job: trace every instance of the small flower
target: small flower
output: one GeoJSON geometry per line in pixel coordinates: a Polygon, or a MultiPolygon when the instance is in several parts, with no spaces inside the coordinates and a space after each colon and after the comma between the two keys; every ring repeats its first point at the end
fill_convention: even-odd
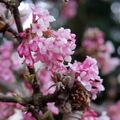
{"type": "Polygon", "coordinates": [[[50,103],[47,103],[47,106],[48,110],[54,114],[58,114],[59,113],[59,109],[56,107],[54,102],[50,103]]]}

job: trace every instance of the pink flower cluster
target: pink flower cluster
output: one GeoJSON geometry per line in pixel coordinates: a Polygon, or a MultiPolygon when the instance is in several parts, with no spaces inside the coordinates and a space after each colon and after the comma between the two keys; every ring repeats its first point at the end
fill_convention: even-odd
{"type": "Polygon", "coordinates": [[[13,58],[12,59],[13,50],[13,46],[12,42],[7,42],[7,41],[3,43],[0,47],[0,81],[3,82],[10,82],[10,83],[15,81],[15,79],[13,74],[13,70],[17,69],[14,67],[17,66],[16,60],[15,62],[13,58]]]}
{"type": "Polygon", "coordinates": [[[76,75],[75,76],[75,79],[79,81],[91,94],[92,95],[92,99],[95,99],[96,98],[96,94],[99,93],[99,92],[104,90],[104,88],[102,84],[102,79],[98,76],[99,72],[98,70],[97,61],[94,59],[90,57],[87,57],[84,61],[83,63],[75,61],[75,63],[71,64],[69,64],[72,74],[76,75]]]}
{"type": "Polygon", "coordinates": [[[119,120],[120,118],[120,110],[119,112],[120,106],[120,101],[116,102],[118,103],[112,105],[108,107],[107,112],[109,116],[111,119],[112,120],[119,120]]]}
{"type": "Polygon", "coordinates": [[[50,87],[54,84],[55,84],[52,78],[54,75],[54,73],[59,73],[63,74],[67,76],[68,73],[72,74],[75,76],[75,80],[77,80],[82,83],[85,88],[92,94],[92,98],[94,99],[96,98],[96,94],[101,91],[105,89],[102,85],[102,81],[98,75],[99,74],[96,60],[91,58],[92,57],[87,57],[85,61],[83,63],[77,62],[70,64],[71,60],[71,56],[74,52],[75,46],[76,48],[75,41],[75,34],[72,34],[70,30],[68,29],[61,28],[56,31],[50,29],[50,22],[54,21],[54,18],[49,14],[47,10],[45,10],[33,9],[33,23],[31,24],[31,28],[26,29],[23,33],[19,33],[23,39],[22,43],[19,45],[18,50],[19,55],[24,58],[24,63],[33,68],[35,63],[40,62],[44,63],[44,67],[38,71],[38,76],[41,87],[41,92],[45,95],[52,93],[55,91],[55,87],[50,87]],[[64,65],[65,62],[69,64],[64,65]]]}
{"type": "Polygon", "coordinates": [[[24,58],[24,64],[25,62],[28,66],[33,67],[35,63],[39,61],[45,64],[47,65],[45,66],[49,66],[48,68],[54,71],[63,70],[64,72],[65,68],[63,63],[66,61],[66,62],[70,62],[71,60],[71,55],[73,54],[73,50],[75,47],[75,35],[70,33],[72,32],[68,29],[61,28],[56,31],[51,30],[49,24],[50,26],[50,22],[54,21],[54,17],[50,15],[49,14],[47,10],[45,10],[33,9],[33,22],[31,26],[31,28],[26,29],[25,32],[24,32],[20,34],[23,39],[23,42],[19,45],[18,50],[19,55],[24,58]]]}
{"type": "Polygon", "coordinates": [[[120,60],[119,59],[115,57],[111,57],[111,55],[114,51],[114,48],[111,42],[109,41],[105,42],[104,40],[104,36],[103,32],[102,32],[97,28],[90,28],[85,32],[82,44],[82,46],[85,50],[87,55],[89,55],[97,59],[99,67],[100,68],[102,73],[104,74],[108,74],[109,73],[113,70],[120,64],[120,60]]]}
{"type": "Polygon", "coordinates": [[[92,109],[87,109],[89,110],[86,110],[81,120],[109,120],[111,119],[107,116],[106,112],[103,112],[101,116],[98,117],[97,113],[92,109]]]}
{"type": "MultiPolygon", "coordinates": [[[[99,76],[98,74],[99,74],[97,63],[98,62],[94,59],[90,57],[87,57],[83,63],[75,61],[72,65],[70,62],[68,65],[69,67],[66,72],[62,73],[67,76],[68,74],[72,76],[76,76],[75,77],[74,79],[80,82],[91,94],[92,99],[95,99],[98,93],[104,90],[104,88],[102,84],[102,80],[99,76]]],[[[52,79],[53,75],[54,76],[53,72],[49,70],[46,68],[39,70],[38,75],[39,80],[41,87],[41,91],[43,94],[44,95],[50,94],[54,93],[55,89],[55,87],[50,87],[53,86],[55,84],[53,80],[52,79]]]]}
{"type": "MultiPolygon", "coordinates": [[[[30,28],[26,29],[23,33],[20,33],[20,35],[23,39],[22,43],[19,45],[18,50],[20,57],[24,58],[24,63],[28,66],[33,68],[35,64],[39,62],[43,64],[42,68],[41,68],[37,71],[37,75],[39,80],[40,86],[40,91],[45,95],[51,94],[55,92],[56,87],[52,87],[55,85],[55,81],[53,81],[54,73],[60,73],[63,75],[67,76],[68,74],[72,76],[71,77],[75,76],[74,80],[78,81],[91,93],[92,99],[96,99],[96,94],[101,91],[105,89],[102,85],[102,81],[98,75],[99,74],[96,60],[91,58],[92,57],[87,57],[83,63],[79,62],[74,62],[76,63],[71,64],[71,56],[74,52],[75,46],[76,48],[75,41],[75,34],[72,34],[70,30],[68,29],[61,28],[56,31],[52,30],[50,27],[50,23],[54,21],[54,18],[49,14],[47,10],[45,10],[33,9],[33,20],[30,28]]],[[[59,110],[55,105],[55,103],[47,103],[47,106],[48,110],[55,114],[59,114],[59,110]]],[[[29,116],[30,120],[32,120],[32,117],[29,113],[29,116]]],[[[28,116],[26,113],[25,117],[28,116]]]]}

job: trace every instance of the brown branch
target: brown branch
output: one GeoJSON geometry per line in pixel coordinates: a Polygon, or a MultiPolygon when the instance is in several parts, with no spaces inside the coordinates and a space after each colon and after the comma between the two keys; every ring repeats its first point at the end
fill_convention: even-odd
{"type": "Polygon", "coordinates": [[[18,100],[13,97],[9,96],[3,95],[0,94],[0,101],[3,102],[8,102],[19,103],[18,100]]]}
{"type": "Polygon", "coordinates": [[[34,69],[29,67],[28,65],[29,74],[30,72],[31,76],[33,74],[34,75],[34,79],[32,85],[33,91],[33,95],[36,94],[38,94],[40,91],[39,85],[37,81],[37,78],[36,78],[34,69]]]}
{"type": "MultiPolygon", "coordinates": [[[[18,32],[23,32],[23,29],[20,17],[20,13],[19,12],[18,7],[14,6],[13,9],[13,14],[15,21],[15,22],[17,26],[18,32]]],[[[33,85],[32,83],[33,90],[33,94],[36,93],[38,93],[39,89],[39,85],[38,85],[36,76],[34,76],[33,85]]],[[[31,74],[35,74],[34,69],[33,69],[29,67],[28,67],[30,75],[31,74]]],[[[20,40],[20,42],[21,42],[21,41],[20,40]]]]}
{"type": "Polygon", "coordinates": [[[13,12],[12,10],[15,21],[18,31],[19,32],[23,32],[23,29],[20,17],[20,13],[19,12],[18,7],[14,6],[16,7],[13,7],[13,12]]]}
{"type": "Polygon", "coordinates": [[[31,100],[31,99],[27,97],[25,98],[24,98],[17,96],[9,96],[1,94],[0,95],[0,102],[4,102],[13,103],[18,103],[24,106],[25,106],[32,101],[31,100]]]}

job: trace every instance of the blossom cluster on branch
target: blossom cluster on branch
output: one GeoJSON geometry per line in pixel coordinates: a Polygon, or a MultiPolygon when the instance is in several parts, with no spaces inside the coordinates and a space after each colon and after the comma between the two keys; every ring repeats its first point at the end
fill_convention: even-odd
{"type": "MultiPolygon", "coordinates": [[[[89,109],[91,101],[97,97],[97,94],[104,90],[104,88],[102,84],[102,80],[99,75],[98,64],[95,59],[88,56],[86,58],[83,62],[76,61],[72,62],[72,56],[74,52],[76,46],[75,41],[76,43],[76,35],[72,33],[70,29],[66,29],[62,27],[57,30],[51,29],[51,23],[55,21],[55,18],[50,14],[48,10],[44,9],[40,9],[39,7],[32,7],[32,22],[29,27],[22,32],[22,28],[20,29],[19,34],[21,41],[17,49],[19,56],[23,59],[23,63],[28,67],[30,73],[26,77],[29,83],[32,87],[33,92],[32,95],[27,98],[22,97],[18,96],[12,99],[15,103],[16,108],[21,110],[26,109],[26,111],[23,115],[23,120],[35,120],[35,118],[39,120],[49,111],[50,114],[59,114],[59,112],[63,113],[63,114],[67,113],[71,113],[74,111],[81,111],[83,112],[89,109]],[[41,66],[35,71],[33,70],[36,68],[36,64],[41,66]],[[17,105],[17,101],[21,105],[17,105]]],[[[10,70],[11,77],[12,76],[11,69],[14,70],[15,65],[18,66],[18,64],[13,62],[10,57],[12,54],[12,44],[7,42],[0,49],[0,61],[2,66],[8,70],[8,73],[5,72],[5,74],[8,74],[10,70]],[[7,64],[3,64],[5,60],[7,64]]],[[[3,77],[7,76],[1,74],[0,77],[1,80],[5,80],[7,81],[14,80],[13,78],[9,78],[9,80],[3,77]]],[[[82,120],[86,120],[90,118],[86,118],[86,114],[84,114],[82,120]]],[[[1,73],[5,71],[0,67],[1,73]]],[[[4,107],[4,104],[8,106],[6,102],[2,104],[4,107]]],[[[5,106],[4,112],[7,111],[5,106]]],[[[14,114],[9,111],[11,114],[14,114]]],[[[17,23],[17,19],[15,22],[17,23]]],[[[19,25],[16,26],[19,27],[19,25]]]]}
{"type": "Polygon", "coordinates": [[[97,63],[95,59],[88,57],[87,56],[86,60],[82,63],[76,61],[74,64],[70,63],[71,61],[71,56],[74,52],[75,46],[75,34],[71,34],[70,30],[68,29],[61,28],[56,31],[50,28],[50,22],[52,22],[55,20],[53,16],[51,16],[47,10],[33,9],[33,23],[32,23],[30,28],[26,29],[24,32],[20,33],[20,35],[23,39],[22,43],[19,45],[18,50],[19,55],[24,58],[24,63],[30,67],[34,67],[34,64],[39,61],[43,63],[44,64],[44,68],[42,68],[45,72],[42,70],[39,71],[40,80],[45,82],[41,82],[43,83],[49,83],[53,73],[57,73],[58,72],[63,74],[64,75],[71,74],[75,77],[74,79],[79,81],[87,90],[96,95],[99,91],[103,90],[102,84],[102,81],[98,75],[99,71],[98,73],[97,63]],[[44,79],[41,79],[42,73],[46,77],[42,77],[44,79]]]}
{"type": "MultiPolygon", "coordinates": [[[[53,16],[51,16],[47,10],[40,9],[36,8],[32,8],[33,12],[33,20],[30,28],[27,28],[24,32],[20,33],[20,37],[24,40],[22,42],[18,47],[18,52],[20,56],[24,59],[23,63],[32,68],[34,68],[34,65],[39,62],[42,64],[42,68],[38,68],[37,75],[38,81],[40,85],[40,90],[45,97],[46,95],[53,94],[59,91],[58,98],[60,101],[62,96],[64,97],[64,94],[66,94],[70,100],[68,100],[71,107],[70,109],[72,110],[77,109],[85,109],[90,103],[90,99],[95,99],[97,94],[101,91],[105,90],[104,89],[102,85],[102,80],[99,76],[98,66],[97,65],[97,61],[91,57],[87,57],[83,63],[75,61],[74,63],[71,63],[71,56],[74,52],[75,46],[76,48],[75,41],[75,34],[71,33],[70,29],[67,29],[61,28],[55,31],[50,27],[50,23],[54,21],[55,20],[53,16]],[[65,93],[63,92],[68,92],[71,91],[70,93],[65,93]],[[83,90],[83,94],[79,93],[80,92],[82,92],[83,90]],[[59,90],[63,88],[63,91],[59,90]],[[83,105],[81,104],[83,101],[83,105]],[[59,76],[57,75],[60,74],[59,76]]],[[[51,112],[56,113],[56,109],[52,109],[53,111],[51,112]]],[[[49,105],[51,104],[46,104],[49,105]]]]}

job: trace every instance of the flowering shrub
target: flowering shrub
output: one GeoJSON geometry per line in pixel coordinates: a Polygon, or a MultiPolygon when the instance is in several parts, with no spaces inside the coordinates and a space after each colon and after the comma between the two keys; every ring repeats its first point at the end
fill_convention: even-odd
{"type": "MultiPolygon", "coordinates": [[[[96,98],[96,94],[100,91],[104,90],[103,86],[101,85],[102,81],[98,75],[97,61],[95,59],[88,57],[86,59],[83,63],[77,62],[71,64],[71,56],[74,52],[75,46],[75,35],[71,33],[69,29],[60,28],[58,31],[53,31],[55,30],[50,29],[49,23],[55,20],[54,19],[46,10],[33,9],[33,23],[31,26],[35,25],[34,26],[25,30],[25,32],[21,33],[20,34],[23,39],[22,43],[20,44],[18,48],[18,52],[21,57],[24,57],[24,63],[30,67],[34,67],[34,64],[39,61],[43,63],[44,63],[45,69],[39,71],[40,81],[42,85],[41,89],[44,95],[47,92],[48,88],[54,84],[51,79],[53,73],[55,72],[59,72],[65,74],[63,75],[67,75],[67,70],[76,77],[74,79],[79,81],[87,90],[91,92],[92,96],[92,98],[96,98]],[[63,62],[68,62],[71,70],[67,69],[67,66],[63,64],[65,63],[63,62]],[[40,34],[36,33],[38,32],[40,31],[40,34]]],[[[52,90],[51,88],[48,93],[52,90]]]]}
{"type": "MultiPolygon", "coordinates": [[[[25,70],[24,75],[19,77],[28,80],[25,87],[29,84],[32,90],[32,94],[24,94],[31,91],[25,91],[24,93],[23,84],[20,83],[20,87],[22,87],[23,91],[17,95],[17,89],[15,95],[11,96],[3,96],[3,102],[13,102],[17,109],[21,110],[25,109],[25,112],[23,114],[23,120],[37,120],[49,118],[53,114],[59,114],[60,112],[64,114],[70,114],[76,111],[80,111],[80,115],[79,119],[80,119],[84,111],[90,108],[90,104],[93,99],[96,99],[98,93],[104,90],[104,88],[102,84],[102,80],[99,75],[98,67],[97,62],[95,59],[88,56],[86,58],[83,62],[76,61],[72,62],[72,56],[74,52],[76,46],[75,41],[76,43],[76,35],[72,33],[70,29],[66,29],[62,27],[57,30],[52,29],[50,24],[56,20],[52,15],[50,15],[48,10],[38,8],[38,7],[31,8],[32,12],[32,22],[29,27],[23,31],[20,21],[16,19],[15,20],[16,23],[19,22],[17,25],[18,31],[17,39],[22,40],[18,44],[17,50],[19,55],[23,60],[23,64],[27,66],[28,70],[29,71],[25,70]],[[40,64],[36,71],[36,64],[40,64]],[[17,107],[17,103],[19,104],[17,107]]],[[[0,48],[0,60],[1,64],[0,71],[3,74],[0,74],[0,79],[9,82],[14,82],[15,78],[13,75],[18,66],[17,62],[14,63],[13,59],[11,57],[13,51],[13,47],[11,43],[7,42],[0,48]],[[3,64],[5,60],[7,64],[3,64]],[[6,79],[6,74],[9,76],[6,79]],[[4,68],[4,70],[1,69],[4,68]]],[[[82,119],[87,120],[86,116],[90,113],[90,119],[94,118],[94,116],[96,120],[98,119],[94,112],[89,111],[89,112],[84,114],[82,119]]],[[[4,4],[9,4],[13,7],[14,18],[18,9],[13,4],[8,2],[4,4]]],[[[98,44],[103,45],[102,32],[97,36],[99,37],[98,44]]],[[[91,51],[91,47],[89,45],[89,41],[85,43],[83,43],[84,47],[88,46],[87,48],[91,51]]],[[[7,110],[5,106],[4,113],[7,112],[8,116],[13,114],[15,107],[10,111],[13,112],[8,114],[7,110]]],[[[92,50],[98,49],[92,43],[92,50]]],[[[4,104],[8,106],[7,103],[2,103],[1,107],[4,104]]],[[[111,48],[107,52],[111,53],[111,48]]],[[[17,34],[15,31],[14,34],[17,34]]],[[[19,82],[20,81],[15,81],[19,83],[19,82]]],[[[19,15],[19,11],[17,14],[19,15]]]]}

